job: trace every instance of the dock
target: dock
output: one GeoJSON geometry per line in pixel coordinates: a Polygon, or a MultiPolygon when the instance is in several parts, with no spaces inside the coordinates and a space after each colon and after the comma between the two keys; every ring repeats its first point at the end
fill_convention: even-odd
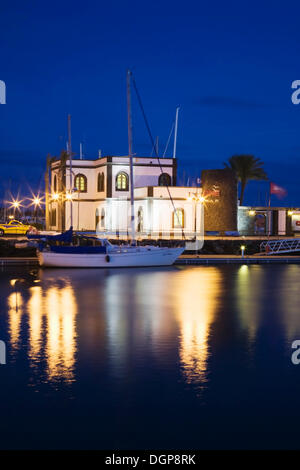
{"type": "Polygon", "coordinates": [[[239,255],[182,255],[176,260],[175,265],[205,265],[228,264],[241,264],[239,265],[248,264],[300,264],[300,256],[263,256],[251,255],[243,257],[239,255]]]}
{"type": "Polygon", "coordinates": [[[0,267],[5,268],[3,267],[14,266],[25,266],[30,267],[39,265],[37,257],[7,257],[3,258],[0,258],[0,267]]]}
{"type": "MultiPolygon", "coordinates": [[[[236,255],[182,255],[176,260],[175,265],[207,265],[230,264],[237,264],[241,265],[246,264],[300,264],[300,256],[265,256],[251,255],[243,257],[236,255]]],[[[22,267],[38,267],[38,259],[35,257],[7,257],[5,258],[0,258],[0,267],[2,268],[15,266],[22,267]]]]}

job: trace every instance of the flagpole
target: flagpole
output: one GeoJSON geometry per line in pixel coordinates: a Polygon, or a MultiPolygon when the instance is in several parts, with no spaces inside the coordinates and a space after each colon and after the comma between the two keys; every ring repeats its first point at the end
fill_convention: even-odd
{"type": "Polygon", "coordinates": [[[269,187],[269,195],[268,212],[268,240],[269,240],[271,228],[271,182],[270,180],[269,187]]]}

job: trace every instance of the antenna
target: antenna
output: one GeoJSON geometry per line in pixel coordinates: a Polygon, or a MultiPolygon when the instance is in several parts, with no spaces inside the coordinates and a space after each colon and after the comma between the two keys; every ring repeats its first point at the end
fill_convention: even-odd
{"type": "MultiPolygon", "coordinates": [[[[71,136],[71,116],[72,115],[68,114],[68,154],[69,158],[70,178],[70,193],[72,196],[72,190],[73,186],[72,179],[72,155],[71,136]]],[[[73,227],[73,208],[72,199],[70,199],[70,226],[73,227]]]]}
{"type": "Polygon", "coordinates": [[[172,133],[173,133],[174,125],[174,121],[172,124],[171,130],[169,134],[167,142],[165,148],[163,155],[163,157],[164,159],[168,148],[172,133]]]}
{"type": "Polygon", "coordinates": [[[174,160],[176,157],[177,138],[178,123],[178,119],[179,107],[177,107],[176,110],[175,124],[174,137],[173,157],[174,160]]]}

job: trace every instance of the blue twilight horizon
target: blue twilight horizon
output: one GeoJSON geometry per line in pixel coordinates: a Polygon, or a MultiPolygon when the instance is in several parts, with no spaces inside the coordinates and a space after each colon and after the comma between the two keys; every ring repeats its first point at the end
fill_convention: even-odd
{"type": "MultiPolygon", "coordinates": [[[[72,114],[72,147],[78,154],[81,141],[86,158],[96,158],[99,148],[105,154],[127,154],[126,87],[126,69],[133,70],[154,135],[159,137],[160,153],[162,155],[174,118],[176,106],[180,106],[177,155],[179,162],[178,183],[193,183],[203,168],[223,168],[223,163],[233,154],[251,153],[263,160],[270,179],[288,190],[288,197],[282,200],[271,199],[273,205],[300,206],[298,179],[300,171],[300,106],[292,103],[292,82],[300,78],[299,54],[300,42],[299,18],[300,8],[298,2],[217,1],[212,4],[194,1],[123,1],[105,2],[53,1],[48,4],[30,0],[26,3],[17,0],[1,5],[1,54],[0,79],[6,83],[6,105],[0,105],[0,125],[1,198],[6,188],[20,194],[28,192],[27,185],[42,188],[46,154],[58,155],[67,141],[67,113],[72,114]]],[[[139,155],[151,155],[151,145],[135,99],[133,103],[134,133],[134,151],[139,155]]],[[[269,183],[249,183],[244,203],[265,205],[269,183]]],[[[173,154],[171,145],[167,155],[173,154]]]]}

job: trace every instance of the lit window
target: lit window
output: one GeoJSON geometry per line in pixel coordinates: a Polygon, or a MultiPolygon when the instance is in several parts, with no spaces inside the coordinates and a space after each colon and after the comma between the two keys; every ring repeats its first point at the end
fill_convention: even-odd
{"type": "Polygon", "coordinates": [[[176,209],[173,213],[173,227],[176,228],[183,228],[184,226],[184,210],[182,209],[176,209]]]}
{"type": "Polygon", "coordinates": [[[128,175],[124,172],[119,172],[116,178],[116,190],[121,191],[128,191],[129,182],[128,181],[128,175]]]}
{"type": "Polygon", "coordinates": [[[75,176],[75,188],[80,192],[87,192],[87,179],[85,175],[79,174],[75,176]]]}

